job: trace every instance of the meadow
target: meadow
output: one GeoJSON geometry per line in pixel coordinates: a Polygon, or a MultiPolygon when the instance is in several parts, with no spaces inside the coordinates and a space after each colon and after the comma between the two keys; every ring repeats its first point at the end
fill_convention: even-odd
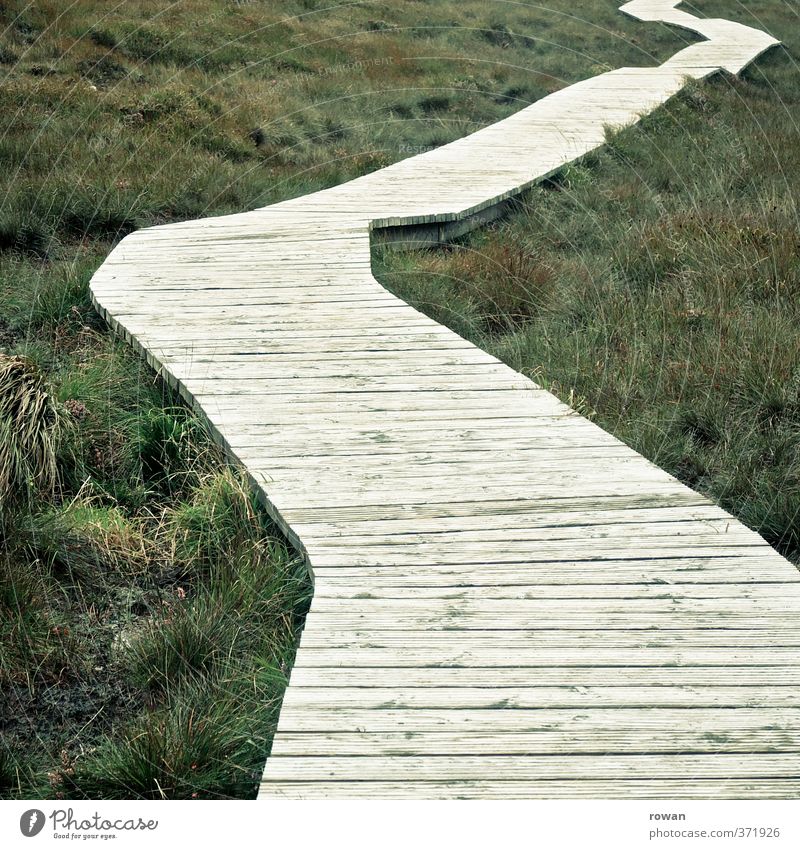
{"type": "MultiPolygon", "coordinates": [[[[0,6],[0,161],[0,576],[0,797],[209,798],[254,796],[311,590],[300,559],[259,507],[240,469],[229,464],[198,421],[92,312],[87,282],[117,239],[138,227],[258,207],[339,183],[490,124],[571,82],[618,66],[658,64],[686,43],[686,33],[625,19],[614,0],[545,4],[454,2],[348,3],[199,0],[193,2],[3,2],[0,6]]],[[[374,272],[393,291],[541,383],[687,483],[709,494],[791,557],[800,553],[798,302],[797,156],[796,9],[776,1],[748,5],[762,26],[786,42],[738,80],[724,76],[689,89],[638,127],[611,136],[607,148],[529,192],[509,218],[441,249],[412,253],[375,250],[374,272]]],[[[749,20],[743,8],[703,2],[699,12],[749,20]]]]}

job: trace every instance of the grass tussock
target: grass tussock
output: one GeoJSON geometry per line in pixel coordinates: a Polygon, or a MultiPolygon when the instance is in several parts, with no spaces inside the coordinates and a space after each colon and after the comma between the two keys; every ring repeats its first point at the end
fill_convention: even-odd
{"type": "Polygon", "coordinates": [[[57,478],[57,454],[66,416],[53,397],[52,391],[35,365],[24,358],[0,355],[0,516],[8,500],[20,500],[33,493],[48,494],[54,490],[57,478]]]}

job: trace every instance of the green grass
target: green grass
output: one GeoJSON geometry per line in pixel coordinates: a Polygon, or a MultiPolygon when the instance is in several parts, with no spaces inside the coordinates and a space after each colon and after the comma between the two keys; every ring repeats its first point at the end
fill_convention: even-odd
{"type": "Polygon", "coordinates": [[[145,512],[135,512],[110,504],[107,496],[83,494],[39,512],[18,513],[4,528],[4,554],[0,567],[0,675],[8,712],[4,719],[4,756],[18,771],[11,795],[89,797],[202,798],[253,795],[270,739],[310,589],[303,565],[263,516],[247,483],[209,447],[200,446],[206,471],[164,506],[156,495],[145,512]]]}
{"type": "MultiPolygon", "coordinates": [[[[196,419],[100,321],[89,303],[87,281],[119,237],[139,226],[250,209],[335,184],[489,124],[568,83],[619,65],[655,65],[684,45],[687,34],[626,19],[612,0],[575,3],[365,2],[338,7],[310,0],[262,3],[78,0],[73,3],[5,1],[0,8],[0,193],[0,364],[23,363],[29,395],[47,399],[38,418],[3,413],[3,452],[22,461],[0,466],[9,481],[0,511],[0,797],[244,798],[255,794],[310,590],[298,560],[196,419]]],[[[443,321],[547,384],[639,449],[722,501],[790,553],[797,544],[795,431],[797,422],[796,219],[789,199],[796,188],[795,68],[777,53],[740,83],[725,80],[699,87],[530,196],[520,215],[445,252],[377,258],[382,278],[443,321]]],[[[791,40],[784,6],[769,1],[751,5],[777,35],[791,40]]]]}
{"type": "Polygon", "coordinates": [[[404,146],[436,146],[492,121],[570,82],[606,68],[606,61],[646,64],[669,55],[683,40],[659,25],[637,25],[616,12],[613,2],[592,2],[576,18],[566,0],[550,3],[551,10],[507,2],[489,10],[479,2],[314,4],[305,2],[243,3],[203,0],[193,3],[83,2],[64,4],[7,2],[2,20],[8,25],[2,43],[17,56],[0,88],[0,110],[9,117],[9,130],[0,140],[0,155],[7,165],[0,242],[36,256],[51,254],[61,242],[83,238],[110,239],[143,225],[213,213],[240,211],[322,188],[404,158],[404,146]]]}
{"type": "Polygon", "coordinates": [[[796,200],[800,195],[800,92],[796,57],[800,43],[796,19],[781,2],[750,3],[753,19],[736,5],[699,3],[700,12],[763,26],[785,42],[737,79],[724,75],[691,87],[636,126],[611,136],[606,147],[529,193],[518,211],[503,222],[475,233],[450,248],[413,255],[382,252],[375,261],[376,274],[390,289],[535,380],[684,482],[715,499],[790,558],[800,562],[800,238],[796,200]]]}

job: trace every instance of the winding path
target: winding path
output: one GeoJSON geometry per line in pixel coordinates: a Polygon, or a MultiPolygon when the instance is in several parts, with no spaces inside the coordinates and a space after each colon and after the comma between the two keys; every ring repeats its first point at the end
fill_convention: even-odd
{"type": "Polygon", "coordinates": [[[795,568],[745,526],[514,371],[385,291],[370,274],[370,233],[376,229],[420,241],[445,239],[497,214],[498,204],[604,142],[604,125],[626,125],[670,98],[688,77],[702,78],[722,68],[736,73],[776,41],[763,33],[728,21],[696,19],[667,1],[642,0],[622,7],[631,16],[683,26],[707,37],[654,68],[623,68],[580,82],[461,140],[328,190],[251,212],[140,230],[121,241],[90,284],[96,306],[208,420],[231,454],[245,465],[274,517],[306,554],[315,578],[315,591],[259,797],[623,797],[796,797],[800,792],[800,624],[800,579],[795,568]]]}

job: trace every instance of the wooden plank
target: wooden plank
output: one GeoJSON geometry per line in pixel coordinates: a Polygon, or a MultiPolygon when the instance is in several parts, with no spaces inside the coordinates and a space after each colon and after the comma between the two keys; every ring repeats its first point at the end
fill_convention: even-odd
{"type": "Polygon", "coordinates": [[[313,522],[306,521],[297,523],[307,537],[313,539],[349,538],[357,535],[390,538],[403,534],[422,531],[432,534],[452,532],[471,532],[473,524],[478,522],[487,534],[502,532],[544,532],[548,529],[561,531],[582,529],[590,533],[624,531],[627,526],[648,524],[655,531],[658,526],[673,527],[678,531],[683,527],[702,523],[711,528],[725,528],[731,519],[716,507],[704,504],[695,506],[640,508],[597,510],[576,515],[574,511],[553,509],[549,512],[532,510],[526,513],[497,513],[480,516],[418,516],[410,530],[407,520],[387,518],[313,522]]]}
{"type": "Polygon", "coordinates": [[[483,561],[449,564],[440,564],[430,559],[421,563],[389,566],[378,565],[353,567],[312,565],[314,575],[321,579],[338,578],[352,578],[357,594],[368,593],[371,580],[377,585],[386,580],[403,580],[411,586],[513,586],[578,584],[582,585],[623,584],[650,584],[675,587],[681,584],[751,584],[780,580],[783,576],[774,561],[757,557],[718,557],[711,553],[703,558],[695,551],[691,557],[662,557],[643,559],[587,558],[563,561],[548,559],[490,563],[483,561]]]}
{"type": "Polygon", "coordinates": [[[395,643],[384,640],[380,632],[344,639],[338,638],[335,632],[328,638],[328,646],[312,645],[326,638],[324,634],[302,642],[294,667],[369,668],[396,667],[398,683],[406,681],[404,669],[423,667],[505,668],[511,666],[530,668],[580,666],[593,662],[599,667],[703,666],[774,665],[795,664],[800,650],[796,637],[778,638],[759,645],[757,632],[742,631],[727,644],[718,645],[689,642],[685,645],[671,645],[668,634],[654,629],[650,637],[642,632],[621,632],[630,642],[629,648],[593,648],[590,641],[573,642],[566,638],[561,646],[546,643],[540,647],[533,639],[527,645],[508,648],[501,639],[496,639],[487,644],[479,642],[473,635],[462,631],[445,633],[457,639],[456,643],[442,641],[438,633],[433,641],[429,634],[425,644],[402,640],[409,632],[398,631],[395,643]],[[756,649],[747,646],[748,640],[756,643],[756,649]]]}
{"type": "MultiPolygon", "coordinates": [[[[445,630],[458,630],[466,641],[475,637],[474,632],[497,629],[514,630],[531,630],[537,627],[548,629],[581,630],[586,628],[589,611],[549,611],[545,614],[516,613],[500,614],[462,614],[458,612],[439,611],[429,614],[405,612],[401,615],[360,613],[331,613],[314,611],[312,620],[315,628],[336,630],[369,628],[375,632],[389,630],[427,630],[433,633],[445,630]]],[[[756,612],[751,615],[710,613],[672,612],[626,614],[622,612],[597,614],[592,627],[608,630],[647,629],[717,628],[722,627],[737,630],[748,631],[766,624],[775,628],[787,624],[787,612],[783,610],[767,614],[756,612]]]]}
{"type": "Polygon", "coordinates": [[[259,799],[283,798],[300,799],[492,799],[499,800],[562,799],[796,799],[800,793],[800,779],[700,779],[693,776],[690,783],[685,779],[605,780],[535,781],[491,780],[415,782],[404,779],[393,781],[275,781],[270,777],[265,779],[259,792],[259,799]]]}
{"type": "Polygon", "coordinates": [[[484,709],[616,707],[648,708],[653,707],[683,708],[696,707],[756,707],[765,703],[777,708],[800,707],[800,693],[794,686],[725,686],[713,684],[702,687],[670,685],[640,686],[615,686],[509,687],[497,686],[493,688],[457,687],[401,687],[391,688],[337,687],[289,687],[284,698],[284,710],[313,709],[322,705],[327,709],[341,707],[372,709],[387,707],[412,710],[428,708],[435,709],[484,709]]]}
{"type": "Polygon", "coordinates": [[[682,596],[676,593],[659,596],[628,598],[552,598],[517,597],[511,605],[508,599],[467,598],[458,596],[440,599],[404,597],[384,599],[364,598],[369,593],[353,598],[343,599],[318,596],[313,602],[313,618],[342,615],[374,617],[376,622],[385,617],[403,616],[422,617],[501,617],[508,614],[511,607],[515,614],[541,622],[549,612],[562,616],[578,616],[583,621],[592,621],[592,617],[597,616],[596,623],[604,622],[606,616],[629,613],[633,617],[639,614],[656,616],[675,613],[700,616],[710,612],[733,618],[738,615],[753,616],[768,615],[772,612],[784,621],[798,605],[797,595],[785,599],[779,596],[740,598],[736,597],[696,598],[682,596]]]}
{"type": "Polygon", "coordinates": [[[779,753],[668,755],[618,755],[609,753],[601,755],[493,756],[437,756],[309,757],[275,758],[269,762],[266,774],[271,781],[292,780],[320,781],[341,780],[374,781],[438,781],[469,780],[481,775],[501,775],[507,780],[542,781],[554,779],[644,779],[653,778],[683,780],[689,775],[693,779],[768,778],[797,779],[797,753],[779,753]]]}
{"type": "MultiPolygon", "coordinates": [[[[463,665],[457,662],[447,663],[449,657],[464,657],[480,652],[497,661],[506,652],[509,666],[535,666],[560,665],[559,660],[567,665],[590,666],[627,665],[631,666],[676,665],[681,655],[700,647],[699,656],[725,661],[726,655],[730,665],[746,663],[748,658],[756,658],[759,665],[793,663],[800,645],[800,629],[782,624],[774,628],[763,621],[758,627],[743,631],[724,627],[660,629],[655,623],[646,627],[610,630],[599,628],[597,622],[587,622],[583,629],[548,628],[483,630],[472,635],[468,643],[459,628],[447,629],[436,636],[434,646],[425,629],[336,628],[315,619],[309,622],[302,635],[304,653],[310,665],[319,665],[319,652],[307,654],[312,648],[328,651],[341,661],[346,650],[353,653],[351,666],[362,665],[356,661],[376,650],[393,650],[396,660],[403,660],[402,647],[407,648],[410,656],[428,650],[428,661],[417,665],[436,665],[436,650],[441,652],[441,665],[463,665]],[[593,642],[596,654],[586,654],[593,642]],[[772,660],[766,650],[776,650],[772,660]],[[784,648],[789,652],[779,659],[784,648]],[[624,654],[620,648],[631,649],[624,654]]],[[[307,662],[299,657],[296,666],[307,662]]],[[[704,660],[687,661],[704,665],[704,660]]]]}
{"type": "Polygon", "coordinates": [[[322,667],[304,666],[294,669],[291,675],[291,687],[296,688],[308,687],[383,688],[394,686],[401,679],[404,687],[466,687],[475,688],[551,686],[566,687],[604,687],[613,683],[620,686],[702,686],[711,681],[720,686],[797,686],[800,682],[800,658],[795,665],[714,666],[573,666],[551,667],[407,667],[401,670],[396,667],[322,667]]]}
{"type": "Polygon", "coordinates": [[[352,576],[345,579],[326,578],[315,591],[315,609],[324,600],[358,601],[364,599],[387,600],[411,600],[430,599],[444,602],[461,599],[473,601],[532,599],[546,600],[555,599],[589,599],[596,601],[603,599],[635,600],[642,599],[734,599],[786,600],[793,604],[800,600],[800,583],[722,584],[687,584],[667,587],[657,584],[595,584],[591,585],[557,584],[535,584],[506,586],[494,583],[488,586],[438,587],[408,585],[402,578],[373,587],[367,590],[360,590],[353,586],[352,576]]]}
{"type": "Polygon", "coordinates": [[[571,731],[577,738],[589,740],[594,734],[624,729],[629,733],[646,735],[671,728],[680,738],[687,733],[719,735],[720,739],[737,731],[744,733],[761,730],[796,734],[800,717],[799,709],[770,707],[704,708],[622,707],[609,709],[592,706],[562,709],[420,709],[412,711],[388,707],[380,710],[342,707],[332,708],[323,706],[315,709],[282,712],[276,742],[283,733],[324,734],[334,731],[353,733],[392,733],[413,734],[431,732],[470,734],[540,733],[550,731],[571,731]]]}
{"type": "Polygon", "coordinates": [[[636,495],[627,494],[621,497],[605,496],[601,500],[589,495],[576,493],[571,495],[559,494],[547,501],[529,498],[495,499],[490,502],[472,500],[465,498],[434,504],[386,504],[371,506],[366,510],[360,505],[335,505],[304,510],[300,506],[293,511],[296,524],[308,524],[317,521],[338,522],[398,520],[415,523],[425,518],[459,518],[477,515],[492,516],[538,516],[570,512],[574,521],[588,523],[595,513],[605,517],[610,511],[623,510],[674,508],[692,508],[698,505],[711,506],[709,501],[686,487],[672,488],[666,493],[654,493],[649,491],[636,495]]]}
{"type": "Polygon", "coordinates": [[[677,733],[671,728],[645,730],[636,734],[625,728],[593,730],[591,736],[578,736],[572,728],[559,731],[512,732],[504,734],[495,731],[470,733],[437,731],[415,732],[283,732],[272,747],[271,757],[309,756],[314,757],[336,756],[401,757],[412,756],[422,748],[431,755],[498,755],[509,756],[546,755],[555,750],[563,754],[601,754],[611,751],[627,754],[663,753],[678,754],[694,754],[772,752],[800,753],[800,730],[758,730],[737,728],[728,733],[688,731],[677,733]]]}

